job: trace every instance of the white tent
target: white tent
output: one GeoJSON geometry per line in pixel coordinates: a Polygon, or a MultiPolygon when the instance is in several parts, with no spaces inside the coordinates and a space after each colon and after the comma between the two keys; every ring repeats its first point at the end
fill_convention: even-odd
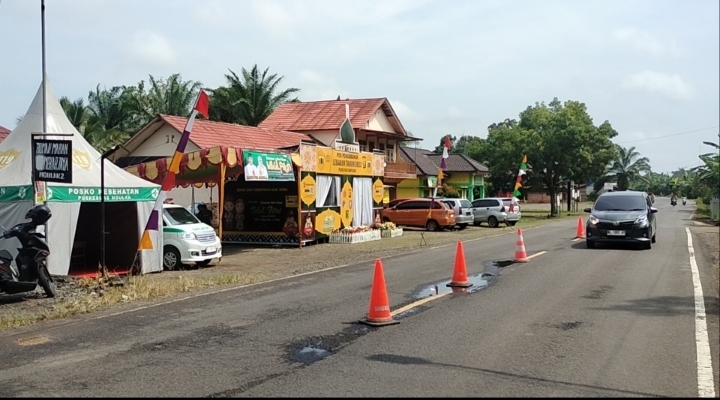
{"type": "MultiPolygon", "coordinates": [[[[48,82],[46,98],[47,104],[47,133],[73,134],[72,138],[46,135],[46,139],[57,139],[72,140],[73,167],[72,184],[48,183],[47,202],[53,214],[49,221],[47,238],[51,253],[48,260],[49,273],[56,275],[68,275],[82,203],[100,203],[101,172],[100,153],[92,147],[69,121],[48,82]]],[[[31,105],[20,123],[0,145],[0,223],[7,228],[24,221],[25,214],[33,205],[31,134],[43,132],[43,92],[41,84],[31,105]]],[[[113,211],[125,206],[124,210],[129,210],[138,223],[131,226],[137,226],[139,239],[161,188],[125,171],[105,159],[105,178],[106,228],[112,229],[113,220],[118,225],[124,224],[130,215],[109,215],[113,211]]],[[[162,271],[162,233],[151,232],[155,250],[143,250],[140,260],[142,273],[162,271]]],[[[95,244],[99,243],[100,232],[99,228],[100,214],[98,205],[86,207],[84,220],[93,223],[92,232],[80,232],[93,239],[95,244]]],[[[106,240],[106,249],[122,246],[123,257],[127,259],[129,241],[137,245],[137,238],[123,240],[106,240]]],[[[19,244],[16,239],[0,240],[0,249],[7,249],[14,255],[19,244]]],[[[92,248],[99,255],[98,245],[92,248]]]]}

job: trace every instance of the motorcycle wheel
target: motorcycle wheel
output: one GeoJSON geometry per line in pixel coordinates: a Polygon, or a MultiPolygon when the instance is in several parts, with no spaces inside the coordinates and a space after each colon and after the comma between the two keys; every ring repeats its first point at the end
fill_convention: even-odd
{"type": "Polygon", "coordinates": [[[51,298],[55,297],[56,293],[56,287],[55,283],[52,278],[47,269],[47,267],[44,263],[39,266],[38,273],[38,278],[40,286],[44,289],[46,296],[51,298]]]}

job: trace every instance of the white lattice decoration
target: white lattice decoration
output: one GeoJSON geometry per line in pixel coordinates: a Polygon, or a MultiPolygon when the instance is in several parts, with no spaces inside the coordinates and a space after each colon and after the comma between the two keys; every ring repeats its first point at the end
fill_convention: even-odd
{"type": "Polygon", "coordinates": [[[398,237],[403,235],[403,229],[401,228],[395,228],[397,229],[387,230],[381,230],[381,237],[384,238],[389,238],[398,237]]]}
{"type": "Polygon", "coordinates": [[[378,240],[381,240],[381,234],[379,230],[370,230],[370,231],[354,233],[346,233],[338,232],[330,234],[329,239],[329,243],[359,243],[378,240]]]}

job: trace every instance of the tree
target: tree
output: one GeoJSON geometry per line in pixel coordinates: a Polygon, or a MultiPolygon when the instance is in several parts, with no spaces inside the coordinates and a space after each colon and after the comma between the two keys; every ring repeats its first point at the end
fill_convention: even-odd
{"type": "Polygon", "coordinates": [[[166,79],[156,79],[151,75],[149,75],[149,89],[145,92],[145,82],[141,81],[137,87],[128,88],[128,94],[138,118],[144,125],[154,118],[159,114],[165,114],[179,116],[185,116],[189,115],[202,85],[200,82],[190,80],[184,81],[179,73],[175,73],[166,79]]]}
{"type": "Polygon", "coordinates": [[[528,146],[526,142],[528,132],[522,130],[518,125],[517,121],[506,119],[504,122],[491,124],[488,128],[488,137],[484,142],[477,160],[485,164],[489,170],[489,175],[485,180],[491,186],[493,191],[513,191],[515,182],[520,164],[528,146]]]}
{"type": "Polygon", "coordinates": [[[453,152],[465,155],[479,162],[483,163],[483,151],[486,146],[486,140],[476,136],[463,135],[456,141],[453,147],[453,152]]]}
{"type": "MultiPolygon", "coordinates": [[[[564,179],[584,182],[594,176],[600,176],[614,155],[614,145],[610,139],[618,134],[607,121],[596,127],[587,111],[585,104],[575,101],[568,101],[563,104],[556,97],[549,104],[537,103],[521,112],[519,121],[516,125],[510,120],[490,126],[485,155],[488,159],[491,175],[511,177],[516,173],[523,156],[527,155],[531,168],[530,181],[543,185],[553,200],[564,179]]],[[[551,215],[556,215],[558,211],[556,203],[551,201],[551,215]]]]}
{"type": "Polygon", "coordinates": [[[445,135],[440,138],[439,145],[432,151],[437,154],[442,154],[445,146],[445,142],[446,138],[450,137],[450,149],[448,149],[448,153],[454,152],[453,147],[454,149],[454,144],[457,139],[455,136],[449,135],[445,135]]]}
{"type": "Polygon", "coordinates": [[[268,75],[268,67],[261,74],[256,65],[249,71],[242,67],[242,77],[230,70],[230,74],[226,74],[227,85],[211,90],[210,101],[210,119],[220,121],[250,126],[257,126],[271,114],[278,106],[287,102],[295,102],[299,101],[293,94],[301,90],[296,88],[290,88],[279,91],[279,86],[283,78],[274,74],[268,75]]]}
{"type": "Polygon", "coordinates": [[[640,156],[633,146],[628,149],[616,144],[616,151],[614,157],[608,166],[606,176],[612,178],[617,179],[618,190],[626,190],[640,177],[642,173],[650,172],[649,158],[640,156]]]}
{"type": "Polygon", "coordinates": [[[83,98],[79,98],[72,102],[65,96],[60,98],[59,102],[69,120],[76,129],[81,133],[87,121],[88,115],[86,107],[83,98]]]}

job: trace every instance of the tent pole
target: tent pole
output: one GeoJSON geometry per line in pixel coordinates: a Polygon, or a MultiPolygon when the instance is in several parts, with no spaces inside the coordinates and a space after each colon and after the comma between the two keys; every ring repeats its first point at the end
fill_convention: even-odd
{"type": "Polygon", "coordinates": [[[219,187],[218,191],[219,191],[218,216],[218,228],[219,236],[221,244],[223,239],[223,224],[222,213],[224,205],[224,193],[226,166],[224,160],[220,165],[220,177],[218,185],[219,187]]]}

